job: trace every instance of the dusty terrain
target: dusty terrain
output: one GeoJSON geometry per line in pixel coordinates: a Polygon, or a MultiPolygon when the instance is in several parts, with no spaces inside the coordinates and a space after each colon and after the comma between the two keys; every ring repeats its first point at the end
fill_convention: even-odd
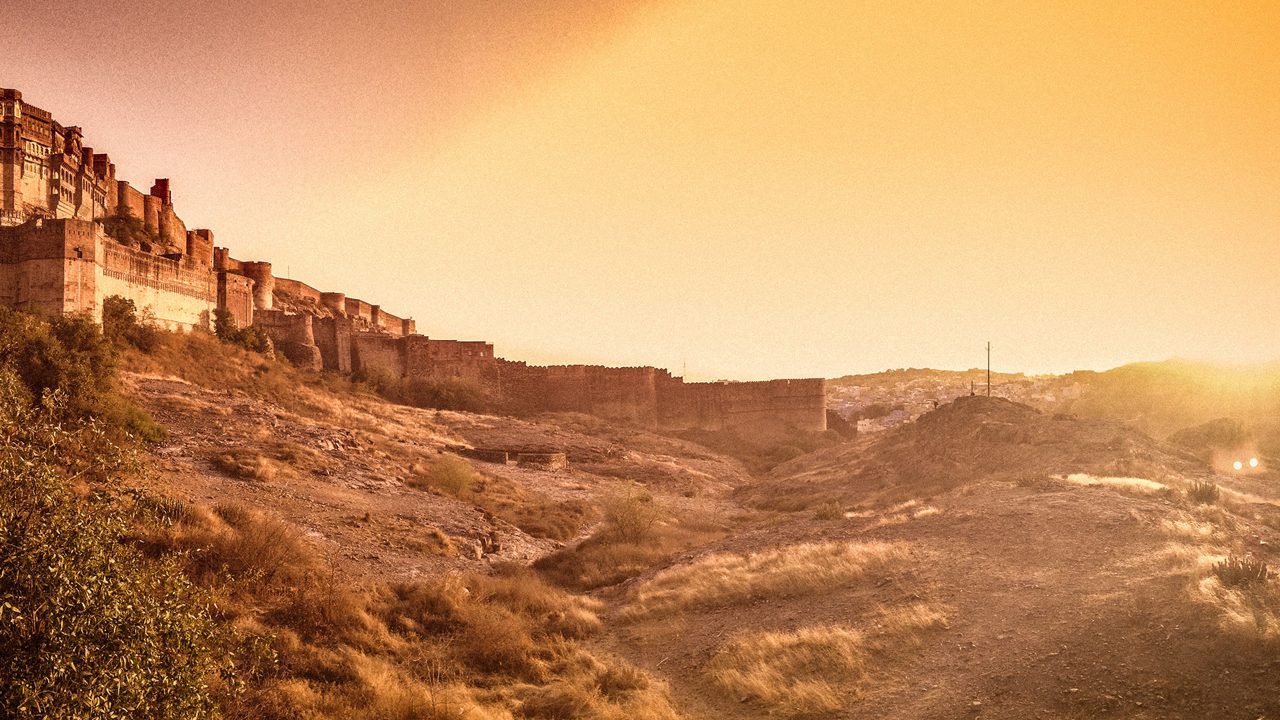
{"type": "Polygon", "coordinates": [[[752,478],[738,461],[686,442],[576,416],[516,419],[398,407],[370,398],[343,397],[325,412],[301,415],[239,391],[214,391],[170,377],[132,373],[126,389],[169,430],[170,439],[153,453],[153,488],[205,503],[242,503],[259,507],[304,529],[342,571],[357,579],[429,578],[506,561],[527,564],[592,536],[606,500],[639,487],[682,515],[707,517],[722,530],[706,543],[681,550],[632,579],[593,590],[606,629],[592,641],[597,648],[624,657],[667,684],[675,705],[686,717],[1013,718],[1280,718],[1275,578],[1260,586],[1227,588],[1213,576],[1212,563],[1230,555],[1275,561],[1280,512],[1274,473],[1219,477],[1192,457],[1121,425],[1048,415],[1005,401],[968,397],[896,430],[811,453],[752,478]],[[416,466],[459,446],[561,449],[568,454],[570,470],[554,473],[483,463],[484,492],[468,499],[408,486],[416,466]],[[517,513],[486,511],[484,493],[536,508],[585,507],[571,536],[552,538],[517,513]],[[1193,480],[1212,480],[1221,487],[1220,499],[1200,504],[1187,497],[1193,480]],[[247,478],[223,458],[263,457],[269,470],[247,478]],[[773,684],[808,688],[804,698],[773,684]],[[758,647],[785,649],[752,656],[758,647]]]}

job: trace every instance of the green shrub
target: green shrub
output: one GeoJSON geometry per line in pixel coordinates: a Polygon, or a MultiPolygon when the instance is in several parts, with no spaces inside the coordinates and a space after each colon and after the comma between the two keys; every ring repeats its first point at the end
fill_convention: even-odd
{"type": "Polygon", "coordinates": [[[219,308],[214,311],[214,326],[215,334],[220,340],[260,354],[271,354],[273,348],[270,338],[259,328],[255,326],[240,328],[236,320],[229,310],[223,308],[219,308]]]}
{"type": "MultiPolygon", "coordinates": [[[[209,598],[193,587],[172,562],[149,562],[126,543],[128,525],[107,500],[78,501],[66,486],[69,461],[113,467],[121,463],[95,424],[64,422],[60,394],[54,394],[42,407],[25,404],[11,392],[1,391],[0,404],[0,546],[0,716],[8,718],[187,718],[212,716],[217,702],[210,683],[224,683],[234,676],[219,649],[227,638],[208,614],[209,598]]],[[[9,369],[0,385],[11,389],[18,376],[9,369]]]]}
{"type": "Polygon", "coordinates": [[[104,408],[111,393],[116,360],[115,348],[100,334],[97,324],[87,317],[75,316],[47,320],[26,313],[0,308],[0,365],[10,366],[37,400],[47,392],[60,391],[65,396],[59,407],[66,419],[78,419],[93,415],[104,408]]]}
{"type": "Polygon", "coordinates": [[[149,312],[145,311],[140,316],[133,301],[119,296],[109,296],[103,300],[102,334],[117,347],[123,347],[126,343],[144,352],[152,352],[161,341],[161,334],[149,312]]]}

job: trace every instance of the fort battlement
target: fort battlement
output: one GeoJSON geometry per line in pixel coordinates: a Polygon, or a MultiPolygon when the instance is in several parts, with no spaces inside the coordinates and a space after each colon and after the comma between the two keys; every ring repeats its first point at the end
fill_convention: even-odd
{"type": "Polygon", "coordinates": [[[499,358],[489,342],[439,339],[419,335],[414,319],[392,314],[379,305],[275,275],[271,262],[238,260],[216,243],[210,229],[188,229],[174,209],[174,190],[168,178],[156,179],[145,194],[117,176],[109,156],[85,146],[81,128],[59,124],[49,112],[28,103],[17,90],[0,89],[0,304],[50,314],[85,313],[99,320],[106,297],[127,297],[166,328],[209,329],[218,310],[227,314],[239,325],[261,328],[290,362],[307,369],[382,375],[413,382],[467,381],[481,387],[498,409],[518,413],[557,411],[581,412],[662,429],[753,430],[780,427],[817,431],[826,429],[825,384],[822,379],[691,383],[653,366],[611,367],[596,365],[535,365],[499,358]]]}

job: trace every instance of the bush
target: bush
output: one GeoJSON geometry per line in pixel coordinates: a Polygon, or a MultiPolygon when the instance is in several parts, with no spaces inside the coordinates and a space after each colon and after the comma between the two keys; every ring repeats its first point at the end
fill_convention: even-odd
{"type": "Polygon", "coordinates": [[[147,414],[115,393],[114,382],[118,350],[99,330],[97,324],[85,316],[69,316],[46,320],[31,314],[0,308],[0,365],[12,371],[31,399],[38,402],[53,393],[60,397],[55,406],[60,420],[72,422],[95,418],[103,421],[109,432],[101,437],[119,440],[122,431],[149,442],[162,441],[166,434],[147,414]]]}
{"type": "Polygon", "coordinates": [[[367,387],[375,393],[392,402],[423,408],[477,412],[484,411],[489,405],[487,392],[482,385],[472,380],[457,377],[438,379],[406,379],[380,368],[364,368],[352,375],[352,380],[367,387]]]}
{"type": "Polygon", "coordinates": [[[630,543],[638,543],[648,538],[664,513],[648,492],[631,490],[606,501],[604,519],[607,530],[620,541],[630,543]]]}
{"type": "Polygon", "coordinates": [[[406,484],[419,489],[434,488],[452,496],[461,498],[467,495],[480,478],[479,473],[466,461],[453,456],[442,456],[425,465],[414,465],[411,469],[411,476],[406,480],[406,484]]]}
{"type": "Polygon", "coordinates": [[[1211,481],[1206,480],[1202,481],[1191,481],[1187,491],[1187,495],[1188,499],[1197,504],[1212,504],[1218,501],[1220,493],[1219,487],[1211,481]]]}
{"type": "Polygon", "coordinates": [[[145,312],[140,316],[133,301],[119,296],[109,296],[103,300],[102,317],[102,332],[105,338],[117,347],[123,347],[126,343],[143,352],[151,352],[160,344],[161,334],[149,312],[145,312]]]}
{"type": "Polygon", "coordinates": [[[232,676],[218,649],[227,639],[208,614],[208,597],[193,587],[171,562],[149,562],[125,543],[127,522],[103,500],[84,508],[69,491],[64,474],[68,451],[80,461],[90,452],[104,466],[118,465],[95,425],[66,425],[55,402],[38,409],[15,401],[11,393],[0,404],[0,553],[0,693],[0,716],[11,718],[185,718],[210,716],[216,707],[209,681],[232,676]]]}
{"type": "Polygon", "coordinates": [[[216,337],[223,341],[257,353],[273,355],[273,348],[271,340],[262,330],[255,326],[239,328],[236,320],[229,310],[222,308],[217,308],[214,313],[214,327],[216,337]]]}
{"type": "Polygon", "coordinates": [[[416,379],[405,382],[402,389],[403,403],[417,407],[436,409],[480,412],[487,407],[487,395],[483,387],[472,381],[461,378],[447,378],[440,380],[430,380],[416,379]]]}
{"type": "Polygon", "coordinates": [[[1271,576],[1266,562],[1251,556],[1239,557],[1233,555],[1213,565],[1213,572],[1224,585],[1229,587],[1250,585],[1264,582],[1271,576]]]}

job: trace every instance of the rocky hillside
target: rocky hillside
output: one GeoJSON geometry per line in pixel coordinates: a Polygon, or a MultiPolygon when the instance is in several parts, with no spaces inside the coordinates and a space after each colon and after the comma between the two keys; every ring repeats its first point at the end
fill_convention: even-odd
{"type": "Polygon", "coordinates": [[[518,418],[407,408],[236,355],[237,372],[207,377],[155,357],[135,357],[124,387],[169,433],[151,452],[148,491],[207,508],[250,507],[294,530],[338,587],[351,588],[353,616],[317,620],[321,635],[280,619],[282,610],[238,610],[239,622],[275,635],[283,663],[237,707],[252,717],[568,717],[1258,718],[1280,713],[1270,689],[1280,677],[1280,587],[1259,568],[1274,561],[1280,510],[1271,471],[1221,476],[1191,455],[1121,424],[1044,413],[1003,399],[961,398],[903,427],[818,450],[754,475],[739,460],[693,443],[575,415],[518,418]],[[552,470],[476,461],[467,448],[555,450],[566,454],[568,468],[552,470]]]}

